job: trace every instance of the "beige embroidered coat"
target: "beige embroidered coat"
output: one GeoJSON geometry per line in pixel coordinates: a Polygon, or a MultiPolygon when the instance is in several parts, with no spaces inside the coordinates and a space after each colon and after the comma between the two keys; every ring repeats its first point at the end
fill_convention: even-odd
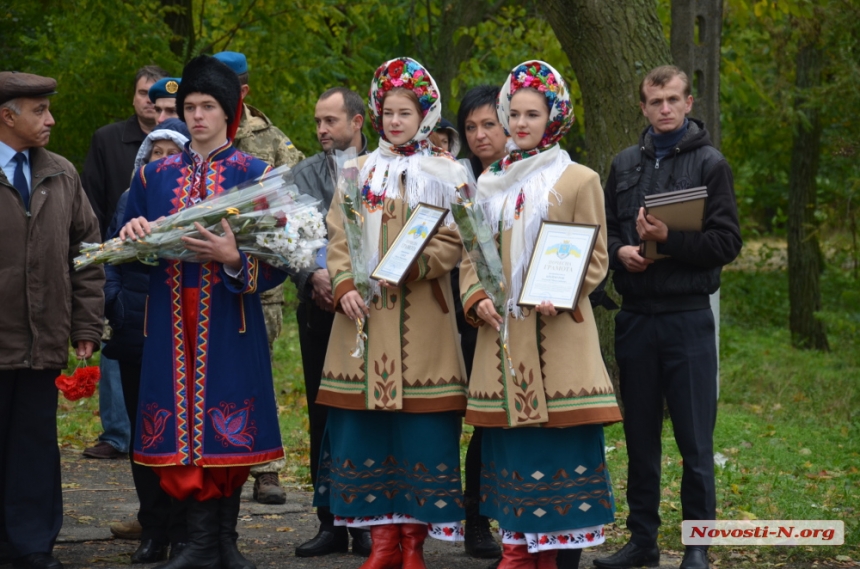
{"type": "MultiPolygon", "coordinates": [[[[588,296],[604,278],[608,269],[606,227],[603,194],[597,173],[581,165],[574,164],[567,167],[554,188],[561,197],[561,202],[551,195],[547,220],[599,225],[600,229],[578,304],[582,322],[576,322],[571,312],[559,312],[557,316],[546,317],[529,308],[523,308],[524,320],[509,318],[509,349],[516,377],[508,373],[503,357],[499,334],[475,315],[475,305],[486,296],[468,259],[464,260],[460,274],[464,309],[468,320],[480,327],[470,382],[466,422],[475,426],[494,427],[541,426],[560,427],[621,421],[621,417],[611,383],[601,355],[597,330],[588,296]]],[[[511,229],[502,233],[501,251],[506,277],[510,279],[511,268],[509,256],[511,229]]]]}
{"type": "MultiPolygon", "coordinates": [[[[383,288],[381,297],[374,298],[365,328],[368,338],[364,357],[360,359],[350,355],[356,344],[356,324],[339,310],[335,317],[326,357],[317,403],[345,409],[399,411],[419,413],[464,410],[466,406],[466,373],[458,338],[450,276],[461,256],[461,243],[457,232],[443,225],[430,241],[414,265],[406,283],[397,290],[383,288]]],[[[327,266],[332,279],[334,305],[338,308],[341,297],[347,292],[355,289],[340,207],[341,197],[338,191],[326,216],[330,240],[327,252],[327,266]]],[[[383,214],[380,235],[380,259],[394,241],[411,213],[405,200],[385,198],[382,202],[383,214]]]]}

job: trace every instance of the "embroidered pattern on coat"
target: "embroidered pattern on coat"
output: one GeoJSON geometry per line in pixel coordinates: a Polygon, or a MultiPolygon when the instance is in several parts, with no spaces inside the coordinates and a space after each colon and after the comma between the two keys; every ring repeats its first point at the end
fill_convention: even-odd
{"type": "Polygon", "coordinates": [[[253,450],[256,431],[253,421],[249,420],[251,411],[253,411],[253,399],[244,401],[246,406],[236,410],[237,405],[233,403],[221,402],[218,407],[209,408],[208,412],[217,433],[215,437],[225,448],[230,445],[253,450]]]}
{"type": "Polygon", "coordinates": [[[195,460],[203,457],[203,444],[205,392],[205,381],[207,374],[207,356],[209,348],[209,342],[213,279],[215,265],[214,261],[200,265],[201,276],[196,347],[194,357],[193,393],[194,449],[195,460]]]}
{"type": "Polygon", "coordinates": [[[173,413],[165,409],[159,409],[158,404],[153,402],[145,406],[145,410],[142,414],[142,428],[141,439],[144,450],[154,446],[164,441],[163,434],[167,425],[168,420],[173,413]]]}

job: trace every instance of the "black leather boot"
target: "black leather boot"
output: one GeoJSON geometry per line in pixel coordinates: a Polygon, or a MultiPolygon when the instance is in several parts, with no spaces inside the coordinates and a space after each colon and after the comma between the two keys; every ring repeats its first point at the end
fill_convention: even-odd
{"type": "Polygon", "coordinates": [[[231,497],[220,499],[219,524],[219,545],[221,560],[221,569],[256,569],[256,565],[244,557],[239,551],[237,547],[238,534],[236,530],[237,522],[240,509],[241,489],[236,489],[231,497]]]}
{"type": "Polygon", "coordinates": [[[502,551],[500,547],[493,537],[489,523],[489,519],[485,516],[480,515],[478,501],[471,498],[465,498],[465,509],[466,519],[464,540],[466,553],[472,557],[484,559],[501,557],[502,551]]]}
{"type": "Polygon", "coordinates": [[[208,500],[203,502],[191,500],[187,506],[187,524],[188,542],[181,552],[168,562],[158,566],[154,569],[220,569],[221,563],[218,544],[219,532],[219,512],[220,500],[208,500]]]}
{"type": "Polygon", "coordinates": [[[593,560],[593,564],[600,569],[628,569],[632,567],[658,567],[660,563],[660,551],[656,544],[648,548],[641,547],[630,541],[621,550],[610,556],[593,560]]]}

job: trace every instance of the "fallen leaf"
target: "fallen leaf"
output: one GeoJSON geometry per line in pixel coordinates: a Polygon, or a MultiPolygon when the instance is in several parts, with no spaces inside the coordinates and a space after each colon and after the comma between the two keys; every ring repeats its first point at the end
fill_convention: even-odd
{"type": "Polygon", "coordinates": [[[79,488],[81,484],[75,483],[63,483],[62,485],[61,483],[61,488],[66,489],[79,488]]]}
{"type": "Polygon", "coordinates": [[[277,533],[278,532],[290,532],[294,531],[294,529],[290,527],[280,527],[276,528],[277,533]]]}
{"type": "Polygon", "coordinates": [[[812,451],[810,449],[806,448],[802,448],[797,452],[801,455],[811,455],[812,453],[812,451]]]}

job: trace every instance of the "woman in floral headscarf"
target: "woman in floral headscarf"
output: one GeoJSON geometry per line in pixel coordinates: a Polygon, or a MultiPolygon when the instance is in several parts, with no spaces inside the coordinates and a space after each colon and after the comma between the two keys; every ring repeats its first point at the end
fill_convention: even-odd
{"type": "MultiPolygon", "coordinates": [[[[329,343],[317,403],[330,406],[323,443],[314,504],[330,508],[338,525],[371,526],[372,552],[363,569],[424,569],[423,543],[427,535],[450,541],[461,541],[463,512],[459,458],[460,419],[466,404],[466,375],[457,336],[450,273],[461,257],[460,239],[448,218],[417,259],[403,286],[395,287],[372,282],[372,298],[367,306],[355,287],[338,192],[327,217],[330,241],[327,256],[336,314],[329,343]],[[349,354],[356,341],[357,319],[367,319],[363,356],[349,354]]],[[[363,220],[363,250],[371,270],[391,245],[420,201],[447,208],[454,196],[455,187],[428,173],[427,163],[463,169],[451,156],[426,140],[440,118],[439,90],[423,66],[408,58],[397,58],[378,67],[371,85],[369,105],[375,128],[381,137],[378,150],[359,160],[362,197],[358,213],[363,220]]]]}
{"type": "Polygon", "coordinates": [[[597,173],[573,162],[557,143],[574,121],[568,91],[563,78],[547,63],[529,60],[513,69],[498,96],[498,116],[515,143],[508,156],[490,166],[478,179],[478,200],[489,220],[499,221],[499,249],[510,291],[505,314],[499,315],[480,286],[473,268],[465,261],[460,271],[465,315],[480,327],[470,383],[466,422],[483,428],[481,513],[498,520],[504,548],[501,569],[554,568],[559,549],[570,549],[565,566],[577,566],[582,547],[603,543],[603,525],[614,520],[614,501],[604,455],[603,425],[622,419],[602,357],[588,294],[603,280],[608,268],[603,194],[597,173]],[[533,309],[516,306],[540,226],[543,220],[599,225],[600,231],[588,266],[578,306],[574,312],[559,312],[547,301],[533,309]],[[509,367],[500,344],[498,329],[507,318],[509,367]]]}

